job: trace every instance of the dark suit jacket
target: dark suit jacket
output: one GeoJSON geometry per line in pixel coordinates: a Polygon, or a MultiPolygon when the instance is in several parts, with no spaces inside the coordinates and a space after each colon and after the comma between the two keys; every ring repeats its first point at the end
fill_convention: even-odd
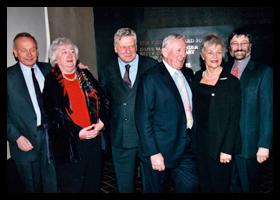
{"type": "Polygon", "coordinates": [[[100,84],[107,93],[110,102],[111,114],[110,124],[111,140],[112,146],[119,148],[129,148],[138,147],[138,136],[137,131],[135,126],[134,115],[135,100],[137,87],[139,78],[141,74],[150,68],[157,64],[157,61],[151,58],[139,55],[138,71],[135,82],[132,88],[130,90],[123,80],[121,76],[118,63],[118,59],[116,58],[110,61],[105,65],[101,67],[99,74],[99,80],[100,84]]]}
{"type": "MultiPolygon", "coordinates": [[[[185,112],[180,94],[172,78],[163,63],[161,62],[151,69],[144,73],[140,78],[137,91],[135,110],[135,121],[139,136],[139,143],[138,154],[140,159],[144,162],[150,162],[150,156],[159,153],[163,154],[165,167],[169,168],[173,168],[180,164],[181,161],[185,152],[185,147],[191,144],[195,144],[195,131],[192,131],[193,133],[191,137],[187,134],[186,127],[186,119],[185,112]]],[[[183,67],[181,70],[191,87],[191,78],[188,74],[189,69],[183,67]]],[[[195,128],[195,122],[193,126],[195,128]]]]}
{"type": "MultiPolygon", "coordinates": [[[[241,89],[240,84],[237,78],[230,74],[227,70],[223,70],[215,86],[210,100],[209,117],[208,123],[209,125],[207,130],[210,137],[206,139],[209,143],[207,152],[210,157],[218,160],[220,156],[220,152],[226,153],[231,155],[235,154],[239,154],[241,151],[241,139],[239,127],[240,114],[241,110],[241,89]]],[[[195,108],[199,106],[196,95],[197,88],[202,78],[202,69],[195,74],[193,81],[194,100],[195,108]]]]}
{"type": "MultiPolygon", "coordinates": [[[[19,62],[12,66],[7,69],[7,138],[10,144],[11,158],[17,161],[25,160],[23,161],[34,161],[39,153],[38,150],[38,143],[36,139],[37,125],[37,121],[36,114],[34,110],[25,80],[22,72],[20,68],[19,62]],[[30,141],[34,148],[30,151],[26,152],[20,150],[17,145],[16,140],[22,135],[30,141]]],[[[37,62],[37,64],[44,76],[49,72],[52,68],[50,64],[46,63],[37,62]]]]}
{"type": "MultiPolygon", "coordinates": [[[[262,147],[270,149],[272,148],[273,136],[273,72],[272,68],[266,65],[255,62],[252,60],[250,60],[245,69],[240,79],[241,88],[242,90],[242,106],[241,111],[240,126],[242,142],[242,151],[240,157],[248,159],[251,158],[256,158],[256,154],[258,150],[258,147],[262,147]]],[[[234,63],[233,60],[225,64],[225,68],[230,71],[234,63]]]]}

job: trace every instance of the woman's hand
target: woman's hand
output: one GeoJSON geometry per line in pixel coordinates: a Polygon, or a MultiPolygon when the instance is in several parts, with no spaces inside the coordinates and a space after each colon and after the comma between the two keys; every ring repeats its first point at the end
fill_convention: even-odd
{"type": "Polygon", "coordinates": [[[220,155],[220,162],[223,163],[229,163],[231,161],[232,157],[231,155],[224,153],[221,152],[220,155]]]}
{"type": "Polygon", "coordinates": [[[81,138],[88,139],[92,139],[96,137],[96,136],[100,134],[99,130],[100,131],[104,126],[104,123],[99,119],[97,123],[95,124],[91,124],[93,125],[83,128],[79,133],[79,137],[81,138]]]}

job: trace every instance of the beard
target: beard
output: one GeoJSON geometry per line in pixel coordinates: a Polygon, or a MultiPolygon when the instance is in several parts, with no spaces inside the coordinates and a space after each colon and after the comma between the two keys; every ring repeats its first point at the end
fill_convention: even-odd
{"type": "Polygon", "coordinates": [[[244,50],[242,50],[230,51],[230,55],[235,58],[235,59],[239,61],[243,60],[249,56],[250,56],[251,52],[251,48],[249,48],[248,51],[244,50]]]}

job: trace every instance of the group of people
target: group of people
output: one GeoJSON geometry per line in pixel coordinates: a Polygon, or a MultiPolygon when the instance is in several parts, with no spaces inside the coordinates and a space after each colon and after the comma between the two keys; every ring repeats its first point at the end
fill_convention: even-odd
{"type": "Polygon", "coordinates": [[[27,192],[95,193],[100,191],[102,169],[102,143],[106,142],[106,132],[110,132],[110,141],[118,191],[122,193],[133,193],[135,189],[135,169],[139,159],[144,193],[160,193],[169,191],[169,176],[175,182],[175,192],[182,193],[222,193],[259,192],[260,184],[261,163],[268,159],[273,140],[273,72],[271,67],[251,60],[252,39],[248,31],[243,28],[235,29],[229,37],[229,52],[234,59],[222,65],[223,58],[227,50],[222,38],[212,33],[205,36],[201,43],[201,57],[206,67],[195,73],[184,66],[186,57],[187,45],[183,35],[172,34],[164,38],[162,45],[162,62],[137,54],[137,35],[131,28],[121,28],[114,35],[114,50],[118,56],[99,68],[99,77],[98,82],[84,65],[77,63],[79,50],[69,39],[61,37],[53,41],[48,52],[50,64],[37,61],[38,49],[36,39],[28,33],[20,33],[15,36],[13,43],[13,53],[18,62],[7,69],[7,136],[10,146],[11,156],[14,160],[27,192]]]}

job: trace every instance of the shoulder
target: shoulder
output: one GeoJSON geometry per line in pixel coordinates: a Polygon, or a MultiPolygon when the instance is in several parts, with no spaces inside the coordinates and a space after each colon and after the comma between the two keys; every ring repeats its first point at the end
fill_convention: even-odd
{"type": "Polygon", "coordinates": [[[20,68],[19,63],[15,63],[17,64],[11,66],[7,68],[7,75],[11,74],[20,68]]]}
{"type": "Polygon", "coordinates": [[[272,67],[268,65],[263,63],[252,61],[253,62],[254,62],[254,66],[258,71],[265,72],[272,72],[273,70],[273,68],[272,67]]]}
{"type": "Polygon", "coordinates": [[[108,62],[101,66],[101,70],[105,70],[113,66],[119,65],[118,64],[118,57],[116,57],[112,59],[108,61],[108,62]]]}
{"type": "Polygon", "coordinates": [[[158,61],[152,58],[145,56],[139,55],[139,62],[141,59],[141,61],[149,63],[156,65],[158,62],[158,61]]]}

